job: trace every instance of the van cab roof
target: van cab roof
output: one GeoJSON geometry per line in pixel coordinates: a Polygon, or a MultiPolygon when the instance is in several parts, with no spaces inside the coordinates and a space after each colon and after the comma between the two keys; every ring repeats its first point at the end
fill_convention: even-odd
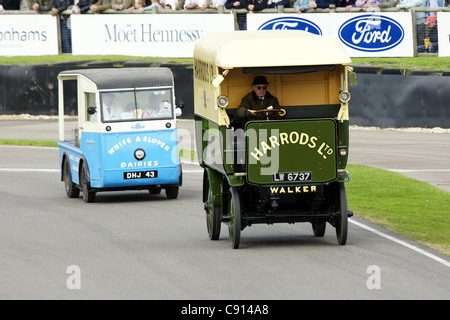
{"type": "Polygon", "coordinates": [[[341,44],[335,39],[328,37],[315,35],[304,31],[292,30],[262,30],[258,31],[236,31],[205,34],[197,43],[194,50],[194,58],[200,57],[202,61],[206,61],[225,69],[237,67],[258,67],[281,66],[322,65],[327,65],[338,64],[347,65],[351,64],[351,60],[341,44]]]}
{"type": "Polygon", "coordinates": [[[117,89],[133,88],[134,87],[141,88],[146,87],[173,86],[173,76],[170,69],[158,67],[159,68],[106,68],[88,69],[70,70],[64,71],[59,74],[59,77],[70,78],[76,79],[76,77],[81,76],[86,78],[91,81],[96,85],[98,90],[117,89]]]}

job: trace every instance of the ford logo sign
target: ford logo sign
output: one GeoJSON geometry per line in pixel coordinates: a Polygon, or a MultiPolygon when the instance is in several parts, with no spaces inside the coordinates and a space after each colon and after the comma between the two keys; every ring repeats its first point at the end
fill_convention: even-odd
{"type": "Polygon", "coordinates": [[[400,24],[394,20],[386,16],[370,15],[363,15],[349,20],[340,27],[338,33],[340,40],[346,45],[356,50],[368,52],[377,52],[391,49],[398,45],[404,39],[404,30],[400,24]]]}
{"type": "Polygon", "coordinates": [[[302,18],[296,17],[279,17],[281,18],[276,18],[268,21],[261,25],[257,30],[300,30],[308,32],[314,34],[318,35],[322,35],[321,29],[314,23],[308,20],[302,18]]]}

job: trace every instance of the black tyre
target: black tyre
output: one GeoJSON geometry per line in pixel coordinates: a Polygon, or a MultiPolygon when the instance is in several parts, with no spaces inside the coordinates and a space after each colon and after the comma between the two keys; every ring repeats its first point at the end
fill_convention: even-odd
{"type": "Polygon", "coordinates": [[[82,189],[83,197],[84,202],[89,203],[95,202],[95,197],[96,193],[90,189],[90,182],[86,167],[83,164],[80,179],[82,181],[80,181],[82,189]]]}
{"type": "Polygon", "coordinates": [[[317,222],[312,222],[312,227],[314,235],[314,236],[319,237],[323,237],[325,233],[326,227],[326,221],[315,221],[317,222]]]}
{"type": "Polygon", "coordinates": [[[338,198],[338,208],[339,212],[336,221],[336,231],[337,241],[339,245],[345,245],[347,240],[348,226],[348,210],[346,192],[344,183],[338,183],[338,190],[337,194],[338,198]]]}
{"type": "Polygon", "coordinates": [[[179,187],[178,186],[176,187],[169,187],[165,188],[166,197],[169,199],[176,199],[178,196],[179,191],[179,187]]]}
{"type": "Polygon", "coordinates": [[[241,221],[240,202],[239,195],[238,191],[236,187],[230,187],[229,193],[228,204],[228,213],[229,219],[228,226],[230,242],[233,249],[239,248],[240,243],[241,225],[241,221]]]}
{"type": "Polygon", "coordinates": [[[204,187],[203,194],[205,195],[206,199],[205,205],[207,229],[210,240],[218,240],[220,235],[221,227],[221,214],[222,206],[213,203],[213,193],[212,189],[210,185],[210,181],[206,170],[205,169],[204,174],[203,189],[204,187]]]}
{"type": "Polygon", "coordinates": [[[73,183],[71,174],[70,165],[69,161],[66,159],[65,161],[64,159],[63,172],[63,177],[65,185],[65,190],[68,198],[78,198],[80,193],[80,189],[73,183]]]}

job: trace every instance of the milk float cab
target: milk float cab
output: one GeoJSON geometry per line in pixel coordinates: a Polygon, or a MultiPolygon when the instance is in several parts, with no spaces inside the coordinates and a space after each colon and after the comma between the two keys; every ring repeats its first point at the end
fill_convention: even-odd
{"type": "Polygon", "coordinates": [[[324,236],[327,222],[336,229],[337,240],[340,245],[346,244],[348,216],[352,213],[348,210],[344,183],[350,180],[346,169],[349,145],[348,78],[351,61],[341,44],[331,38],[314,35],[303,31],[280,30],[276,31],[250,31],[228,32],[204,35],[197,43],[194,50],[194,97],[196,141],[200,166],[204,167],[203,199],[206,216],[207,231],[211,240],[218,240],[222,223],[227,224],[232,248],[239,248],[242,229],[261,222],[267,224],[307,222],[311,223],[314,235],[318,237],[324,236]]]}
{"type": "Polygon", "coordinates": [[[58,77],[59,93],[59,156],[61,171],[61,179],[65,184],[66,195],[70,198],[78,198],[81,190],[84,202],[94,202],[96,193],[102,191],[129,190],[147,190],[151,193],[158,193],[164,188],[167,198],[176,199],[182,182],[182,171],[177,144],[176,117],[181,115],[181,109],[175,107],[174,84],[172,72],[167,68],[109,68],[107,69],[95,69],[73,70],[61,72],[58,77]],[[76,99],[78,107],[78,119],[70,137],[66,137],[68,121],[64,118],[65,92],[64,87],[76,84],[76,99]]]}

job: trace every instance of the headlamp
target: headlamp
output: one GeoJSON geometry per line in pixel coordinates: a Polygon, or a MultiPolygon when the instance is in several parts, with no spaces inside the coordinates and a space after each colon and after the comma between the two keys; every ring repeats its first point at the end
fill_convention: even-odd
{"type": "Polygon", "coordinates": [[[341,91],[339,95],[339,98],[342,103],[346,103],[349,102],[349,101],[351,97],[350,93],[347,91],[341,91]]]}
{"type": "Polygon", "coordinates": [[[136,149],[134,153],[135,158],[140,161],[144,159],[146,155],[144,150],[142,149],[136,149]]]}
{"type": "Polygon", "coordinates": [[[217,103],[219,107],[224,108],[228,106],[228,100],[227,96],[223,95],[220,95],[217,99],[217,103]]]}

